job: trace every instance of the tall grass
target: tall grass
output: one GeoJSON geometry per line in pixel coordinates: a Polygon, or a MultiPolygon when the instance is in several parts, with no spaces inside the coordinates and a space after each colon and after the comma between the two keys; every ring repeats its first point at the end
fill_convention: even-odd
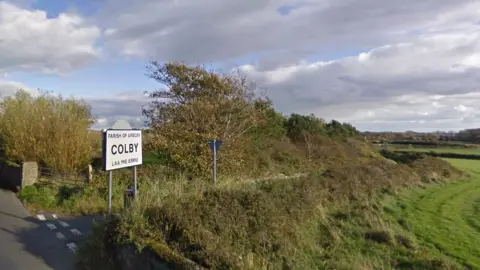
{"type": "Polygon", "coordinates": [[[89,105],[82,101],[71,98],[66,99],[59,95],[57,96],[48,93],[44,93],[34,96],[25,91],[18,91],[15,96],[4,98],[0,105],[0,129],[1,149],[9,160],[14,162],[35,161],[44,166],[66,172],[70,172],[84,169],[91,159],[91,144],[88,138],[88,129],[94,121],[91,114],[89,105]]]}

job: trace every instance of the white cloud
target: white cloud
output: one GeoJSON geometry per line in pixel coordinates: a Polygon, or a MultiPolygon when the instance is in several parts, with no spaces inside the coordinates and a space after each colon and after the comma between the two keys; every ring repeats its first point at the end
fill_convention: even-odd
{"type": "Polygon", "coordinates": [[[62,13],[57,18],[47,18],[46,11],[24,9],[7,2],[1,1],[0,6],[0,71],[17,70],[31,70],[52,73],[64,73],[92,63],[100,57],[101,51],[95,44],[101,33],[98,27],[87,24],[86,20],[79,15],[62,13]]]}
{"type": "Polygon", "coordinates": [[[14,94],[19,90],[24,90],[33,94],[37,94],[37,91],[20,82],[1,80],[0,81],[0,98],[16,95],[14,94]]]}
{"type": "Polygon", "coordinates": [[[429,130],[455,128],[467,128],[478,125],[480,118],[480,110],[477,105],[480,101],[480,72],[479,63],[474,60],[480,47],[480,25],[475,31],[423,35],[406,43],[401,43],[380,47],[353,57],[349,57],[327,62],[302,63],[264,70],[253,65],[247,65],[240,67],[243,72],[267,89],[267,93],[273,100],[279,110],[286,112],[314,113],[325,118],[338,118],[344,121],[350,121],[364,129],[425,129],[429,130]]]}
{"type": "Polygon", "coordinates": [[[384,46],[359,55],[326,62],[303,63],[266,70],[257,69],[255,65],[247,65],[239,67],[243,72],[263,86],[268,87],[270,95],[284,111],[294,111],[298,109],[310,109],[321,106],[363,101],[383,101],[391,97],[410,94],[439,94],[443,95],[473,92],[480,90],[479,74],[480,70],[476,65],[464,65],[464,59],[470,59],[480,47],[480,32],[451,35],[445,34],[421,37],[409,43],[403,43],[384,46]]]}

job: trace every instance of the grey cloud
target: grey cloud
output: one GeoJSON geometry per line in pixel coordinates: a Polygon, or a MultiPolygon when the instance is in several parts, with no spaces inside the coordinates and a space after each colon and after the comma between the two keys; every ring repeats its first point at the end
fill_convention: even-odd
{"type": "Polygon", "coordinates": [[[117,115],[115,116],[100,118],[101,121],[97,121],[91,128],[91,129],[98,130],[109,128],[113,126],[116,121],[121,120],[125,120],[129,123],[132,128],[144,128],[145,126],[145,122],[143,118],[142,117],[125,115],[117,115]]]}
{"type": "MultiPolygon", "coordinates": [[[[286,113],[297,112],[303,112],[310,113],[322,107],[333,108],[346,106],[347,109],[358,104],[369,104],[369,106],[378,107],[391,102],[395,97],[409,95],[441,95],[450,96],[480,91],[480,67],[476,61],[465,62],[465,60],[475,56],[480,45],[480,35],[460,31],[454,34],[445,34],[414,39],[407,43],[381,47],[359,55],[327,62],[293,64],[286,67],[280,67],[267,70],[250,65],[246,65],[241,68],[242,72],[254,80],[261,86],[267,89],[267,94],[272,98],[278,109],[286,113]],[[454,68],[457,63],[462,68],[454,68]],[[463,49],[457,51],[458,46],[463,49]]],[[[403,113],[400,109],[397,113],[403,113]]]]}
{"type": "Polygon", "coordinates": [[[83,98],[92,108],[92,114],[98,119],[114,119],[116,120],[126,118],[142,123],[142,127],[144,120],[142,116],[142,107],[148,104],[149,100],[140,92],[127,92],[121,94],[109,96],[93,97],[87,97],[83,98]],[[134,120],[138,118],[141,118],[141,120],[134,120]]]}
{"type": "Polygon", "coordinates": [[[436,15],[445,13],[450,14],[448,24],[452,26],[462,23],[475,14],[473,7],[465,14],[464,7],[475,4],[478,9],[478,2],[474,0],[383,1],[379,0],[311,1],[302,1],[308,4],[294,10],[287,16],[281,16],[275,9],[288,4],[293,4],[301,1],[226,1],[212,0],[196,2],[144,0],[140,1],[110,0],[97,21],[106,27],[115,28],[116,32],[107,38],[108,44],[121,50],[163,60],[180,60],[190,62],[200,62],[222,60],[258,52],[281,50],[306,50],[315,53],[350,48],[352,41],[357,48],[372,47],[409,38],[417,31],[425,31],[443,23],[436,15]],[[461,9],[463,16],[456,16],[456,12],[461,9]]]}
{"type": "Polygon", "coordinates": [[[95,129],[101,129],[110,127],[118,120],[127,120],[133,128],[141,128],[145,126],[145,120],[142,114],[142,107],[148,104],[149,100],[140,92],[126,92],[115,96],[91,97],[85,97],[84,99],[92,108],[92,114],[96,117],[97,121],[93,127],[95,129]]]}

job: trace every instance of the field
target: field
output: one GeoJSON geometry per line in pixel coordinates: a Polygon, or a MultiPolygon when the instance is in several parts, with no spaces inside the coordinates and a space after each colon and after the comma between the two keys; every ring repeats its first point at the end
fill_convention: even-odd
{"type": "Polygon", "coordinates": [[[415,234],[416,238],[423,242],[423,246],[430,247],[454,259],[468,268],[480,269],[480,227],[480,160],[444,159],[457,167],[468,172],[472,175],[465,180],[439,185],[426,185],[424,189],[416,188],[403,192],[397,197],[386,200],[385,207],[391,218],[399,223],[405,229],[415,234]]]}
{"type": "Polygon", "coordinates": [[[418,146],[412,145],[412,146],[389,144],[377,144],[376,147],[379,150],[383,149],[387,150],[396,151],[424,152],[446,153],[450,153],[468,155],[480,155],[480,145],[469,145],[469,147],[462,147],[462,145],[458,145],[450,147],[446,146],[437,147],[433,146],[428,147],[422,146],[418,146]]]}
{"type": "Polygon", "coordinates": [[[395,150],[399,150],[417,152],[429,152],[431,151],[439,153],[447,153],[466,154],[470,154],[474,155],[476,154],[480,155],[480,148],[450,148],[444,147],[446,148],[400,148],[395,150]]]}

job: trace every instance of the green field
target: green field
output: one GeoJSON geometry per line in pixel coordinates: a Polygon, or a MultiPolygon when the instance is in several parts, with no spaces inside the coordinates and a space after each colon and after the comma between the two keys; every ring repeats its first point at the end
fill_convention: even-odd
{"type": "Polygon", "coordinates": [[[394,150],[398,150],[406,151],[419,152],[429,152],[431,151],[441,153],[447,153],[466,154],[471,154],[475,155],[476,154],[480,155],[480,148],[447,148],[449,147],[441,148],[420,148],[414,147],[416,148],[398,148],[394,150]]]}
{"type": "Polygon", "coordinates": [[[436,250],[454,259],[469,268],[480,269],[480,161],[475,160],[445,159],[457,167],[469,172],[471,176],[466,179],[457,182],[428,186],[424,189],[416,188],[405,191],[396,197],[385,201],[385,208],[389,209],[390,217],[397,222],[405,229],[413,233],[419,240],[423,242],[423,246],[436,250]]]}

